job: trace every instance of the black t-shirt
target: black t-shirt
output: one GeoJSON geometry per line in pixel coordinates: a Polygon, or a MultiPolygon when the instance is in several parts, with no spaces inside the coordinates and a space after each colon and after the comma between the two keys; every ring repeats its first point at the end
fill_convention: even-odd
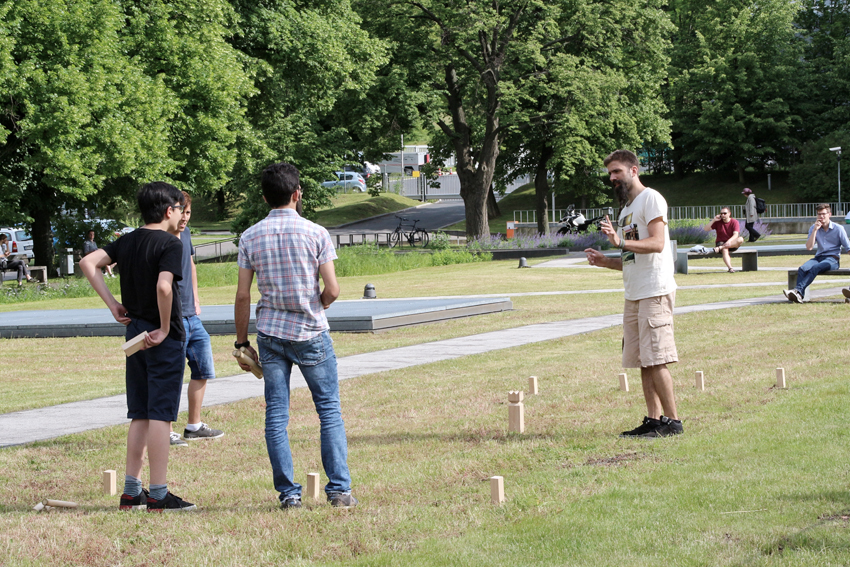
{"type": "Polygon", "coordinates": [[[183,245],[179,239],[165,231],[141,228],[122,236],[113,242],[103,247],[110,259],[118,264],[121,277],[121,303],[125,306],[130,317],[147,321],[155,325],[160,326],[156,287],[160,272],[173,273],[171,316],[169,337],[182,342],[185,338],[178,281],[182,279],[182,263],[183,245]]]}

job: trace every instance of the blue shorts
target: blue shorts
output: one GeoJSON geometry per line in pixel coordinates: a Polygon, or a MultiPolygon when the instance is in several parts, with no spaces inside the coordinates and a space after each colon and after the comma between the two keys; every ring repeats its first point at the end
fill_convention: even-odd
{"type": "Polygon", "coordinates": [[[191,373],[191,380],[205,380],[215,378],[215,372],[210,337],[198,316],[195,315],[182,318],[186,334],[186,355],[191,373]]]}
{"type": "MultiPolygon", "coordinates": [[[[185,364],[184,343],[167,336],[163,342],[155,347],[139,351],[126,359],[126,372],[125,376],[127,393],[128,419],[147,419],[172,422],[176,421],[180,402],[185,364]]],[[[153,332],[158,326],[143,320],[135,319],[126,327],[126,341],[145,331],[153,332]]]]}

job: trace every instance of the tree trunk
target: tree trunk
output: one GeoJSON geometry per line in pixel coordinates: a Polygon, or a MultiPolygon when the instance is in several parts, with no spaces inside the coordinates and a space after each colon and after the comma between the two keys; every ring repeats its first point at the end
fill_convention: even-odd
{"type": "Polygon", "coordinates": [[[738,177],[738,181],[741,185],[745,183],[744,170],[744,165],[740,164],[739,163],[737,167],[738,177]]]}
{"type": "Polygon", "coordinates": [[[538,234],[548,235],[550,233],[549,226],[548,202],[547,199],[549,193],[548,170],[548,162],[553,153],[552,147],[548,145],[543,146],[535,171],[535,182],[537,229],[538,234]]]}
{"type": "Polygon", "coordinates": [[[223,189],[219,189],[215,192],[216,206],[216,220],[221,221],[226,219],[227,215],[225,193],[223,189]]]}
{"type": "Polygon", "coordinates": [[[496,218],[502,215],[501,214],[495,195],[493,188],[491,183],[489,188],[487,201],[487,205],[488,221],[496,218]]]}
{"type": "Polygon", "coordinates": [[[53,238],[51,232],[51,213],[50,206],[53,202],[53,191],[45,186],[34,191],[33,200],[34,206],[30,212],[33,218],[32,229],[34,260],[34,265],[42,265],[47,266],[48,278],[53,277],[55,273],[53,238]]]}

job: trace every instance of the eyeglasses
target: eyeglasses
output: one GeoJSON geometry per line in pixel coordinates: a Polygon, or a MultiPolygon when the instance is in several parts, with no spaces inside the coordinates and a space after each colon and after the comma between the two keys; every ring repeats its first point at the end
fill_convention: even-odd
{"type": "Polygon", "coordinates": [[[721,212],[720,215],[727,215],[730,213],[726,212],[721,212]]]}
{"type": "Polygon", "coordinates": [[[177,206],[173,206],[169,207],[169,208],[177,211],[181,213],[185,210],[185,206],[183,205],[175,205],[177,206]]]}

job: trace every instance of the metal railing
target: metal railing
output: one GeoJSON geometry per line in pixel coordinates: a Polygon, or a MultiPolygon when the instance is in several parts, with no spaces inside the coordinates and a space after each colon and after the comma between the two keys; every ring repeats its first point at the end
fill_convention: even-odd
{"type": "MultiPolygon", "coordinates": [[[[809,219],[813,221],[816,215],[816,208],[819,203],[795,203],[791,204],[768,204],[766,212],[758,216],[763,219],[809,219]]],[[[710,205],[708,206],[681,206],[668,208],[668,219],[673,220],[687,220],[710,219],[716,216],[725,205],[710,205]]],[[[513,217],[514,222],[523,223],[537,223],[536,210],[515,210],[513,217]]],[[[608,214],[608,208],[593,208],[591,209],[576,209],[587,218],[608,214]]],[[[745,205],[730,205],[729,208],[733,218],[746,218],[745,205]]],[[[566,209],[556,209],[547,213],[552,216],[551,222],[558,222],[566,213],[566,209]]],[[[844,217],[845,212],[836,202],[830,204],[834,216],[844,217]]],[[[614,218],[619,214],[619,209],[614,207],[614,218]]],[[[849,206],[847,202],[841,204],[845,207],[849,206]]]]}
{"type": "Polygon", "coordinates": [[[194,246],[195,254],[195,261],[201,261],[215,259],[220,261],[226,257],[238,253],[238,248],[234,241],[234,237],[205,243],[194,246]]]}

